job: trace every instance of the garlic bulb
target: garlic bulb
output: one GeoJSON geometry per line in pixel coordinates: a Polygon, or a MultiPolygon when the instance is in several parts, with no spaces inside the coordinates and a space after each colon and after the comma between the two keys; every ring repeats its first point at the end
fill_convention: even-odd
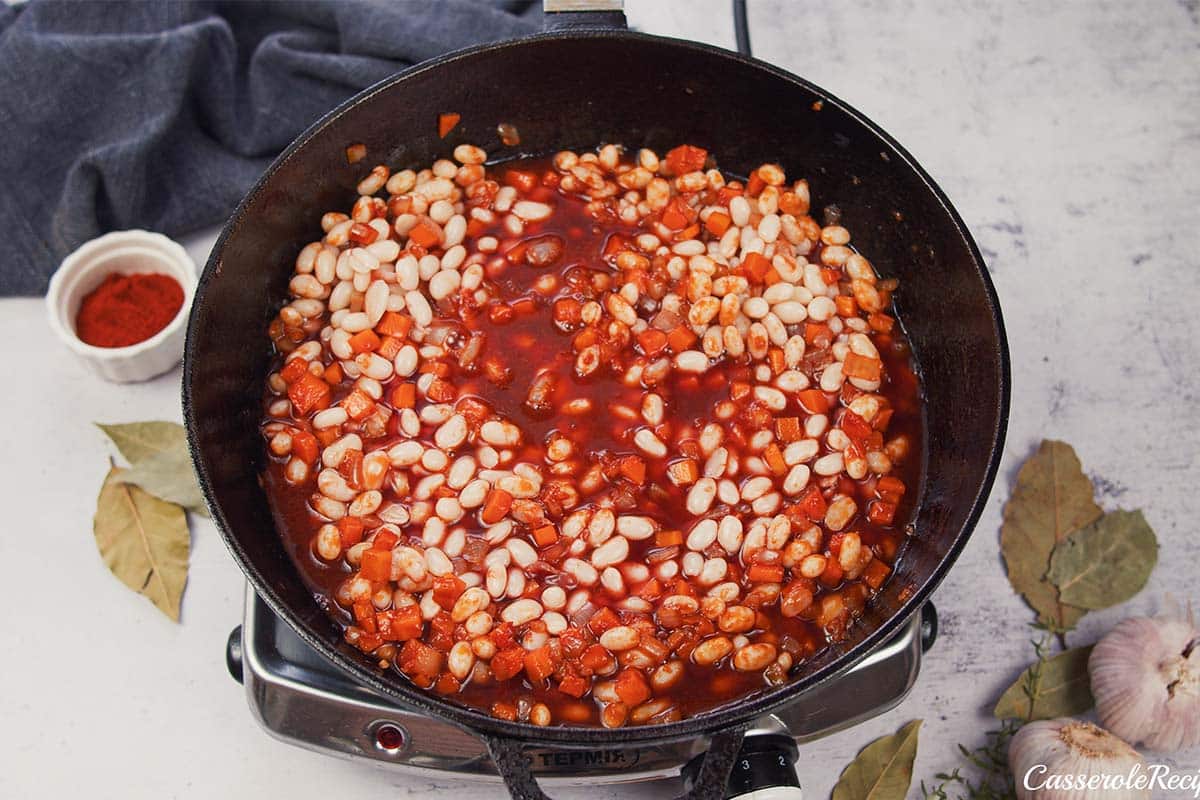
{"type": "Polygon", "coordinates": [[[1089,660],[1091,688],[1101,722],[1117,735],[1133,744],[1143,743],[1154,750],[1174,751],[1200,744],[1200,635],[1192,620],[1165,618],[1130,618],[1121,622],[1095,646],[1089,660]]]}
{"type": "Polygon", "coordinates": [[[1008,760],[1019,800],[1121,800],[1150,798],[1151,790],[1148,781],[1130,781],[1131,776],[1145,776],[1143,759],[1133,748],[1110,733],[1090,723],[1068,718],[1031,722],[1020,728],[1009,744],[1008,760]]]}

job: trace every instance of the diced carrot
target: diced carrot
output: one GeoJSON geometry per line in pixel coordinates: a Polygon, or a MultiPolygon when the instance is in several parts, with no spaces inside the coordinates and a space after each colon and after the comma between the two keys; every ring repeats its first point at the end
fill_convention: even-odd
{"type": "Polygon", "coordinates": [[[483,523],[489,525],[500,521],[508,512],[512,506],[513,496],[500,488],[494,488],[489,491],[480,513],[480,518],[483,523]]]}
{"type": "Polygon", "coordinates": [[[420,246],[428,248],[433,247],[440,243],[441,239],[441,234],[435,223],[427,219],[421,219],[409,232],[409,241],[414,242],[420,246]]]}
{"type": "Polygon", "coordinates": [[[761,284],[767,272],[771,267],[770,261],[760,253],[756,252],[751,252],[746,254],[742,261],[742,267],[746,274],[747,279],[753,284],[761,284]]]}
{"type": "Polygon", "coordinates": [[[431,680],[441,672],[444,659],[443,653],[416,640],[407,640],[402,649],[397,661],[402,672],[409,676],[423,676],[431,680]]]}
{"type": "Polygon", "coordinates": [[[548,644],[527,653],[524,658],[524,667],[527,677],[536,687],[552,675],[562,663],[562,657],[557,648],[548,644]]]}
{"type": "Polygon", "coordinates": [[[329,407],[332,401],[332,389],[325,381],[309,372],[305,373],[288,387],[288,395],[296,412],[301,415],[306,415],[312,412],[329,407]]]}
{"type": "Polygon", "coordinates": [[[568,671],[559,683],[558,688],[563,693],[576,698],[581,698],[588,689],[590,685],[589,681],[575,673],[568,671]]]}
{"type": "Polygon", "coordinates": [[[870,424],[857,414],[847,409],[843,414],[839,424],[843,431],[853,440],[857,442],[861,442],[867,438],[874,432],[870,424]]]}
{"type": "Polygon", "coordinates": [[[690,222],[690,213],[695,213],[682,197],[677,195],[668,204],[663,210],[661,220],[666,227],[674,231],[680,230],[688,226],[690,222]]]}
{"type": "Polygon", "coordinates": [[[453,573],[435,578],[433,582],[433,597],[436,603],[444,609],[448,610],[452,609],[455,603],[466,588],[466,583],[453,573]]]}
{"type": "Polygon", "coordinates": [[[706,230],[712,235],[718,237],[722,236],[728,229],[731,224],[731,220],[730,215],[722,211],[713,211],[707,218],[705,222],[706,230]]]}
{"type": "Polygon", "coordinates": [[[735,181],[727,184],[718,190],[717,196],[718,204],[728,207],[730,202],[733,197],[744,195],[744,188],[741,183],[735,181]]]}
{"type": "Polygon", "coordinates": [[[696,342],[698,337],[690,328],[682,324],[673,329],[668,336],[668,345],[672,352],[677,354],[689,349],[696,342]]]}
{"type": "Polygon", "coordinates": [[[371,415],[376,407],[375,400],[356,387],[352,392],[343,399],[340,404],[346,411],[347,415],[354,420],[359,421],[371,415]]]}
{"type": "Polygon", "coordinates": [[[676,580],[674,587],[674,593],[695,597],[696,591],[690,582],[686,578],[681,577],[676,580]]]}
{"type": "Polygon", "coordinates": [[[348,449],[343,456],[337,467],[338,472],[349,482],[352,488],[356,488],[360,487],[362,480],[362,471],[363,455],[362,451],[354,449],[348,449]]]}
{"type": "Polygon", "coordinates": [[[393,387],[391,391],[391,404],[395,409],[414,408],[416,399],[416,385],[410,382],[404,382],[393,387]]]}
{"type": "Polygon", "coordinates": [[[756,169],[749,177],[746,188],[746,194],[750,197],[757,197],[766,186],[766,182],[756,169]]]}
{"type": "Polygon", "coordinates": [[[316,460],[319,453],[319,447],[315,436],[308,431],[294,430],[292,434],[292,455],[307,464],[312,465],[316,460]]]}
{"type": "Polygon", "coordinates": [[[669,480],[676,486],[688,486],[696,482],[699,477],[699,469],[697,461],[691,458],[686,458],[672,462],[667,469],[667,475],[669,480]]]}
{"type": "Polygon", "coordinates": [[[832,341],[832,333],[828,325],[823,323],[805,322],[804,339],[808,345],[816,345],[820,347],[827,347],[832,341]]]}
{"type": "Polygon", "coordinates": [[[404,342],[398,338],[390,336],[386,336],[381,339],[380,347],[376,350],[377,355],[389,361],[393,361],[395,357],[404,346],[404,342]]]}
{"type": "Polygon", "coordinates": [[[801,216],[807,213],[808,207],[800,198],[797,194],[791,191],[785,191],[780,194],[778,202],[779,211],[785,214],[791,214],[794,216],[801,216]]]}
{"type": "Polygon", "coordinates": [[[880,411],[872,421],[872,427],[878,432],[886,430],[894,413],[894,409],[888,408],[880,411]]]}
{"type": "Polygon", "coordinates": [[[809,519],[814,521],[823,519],[827,508],[827,504],[819,488],[814,485],[809,487],[799,499],[797,505],[801,510],[809,519]]]}
{"type": "Polygon", "coordinates": [[[335,361],[326,367],[323,374],[324,381],[332,386],[342,383],[343,377],[343,371],[340,363],[335,361]]]}
{"type": "Polygon", "coordinates": [[[764,275],[763,282],[765,286],[771,286],[782,281],[782,277],[778,271],[774,266],[771,266],[764,275]]]}
{"type": "Polygon", "coordinates": [[[372,548],[363,552],[360,564],[360,572],[363,578],[371,582],[385,582],[389,580],[391,572],[392,555],[390,550],[379,550],[372,548]]]}
{"type": "Polygon", "coordinates": [[[829,409],[829,402],[824,392],[819,389],[813,389],[801,390],[797,395],[798,401],[805,411],[811,414],[825,414],[829,409]]]}
{"type": "Polygon", "coordinates": [[[870,313],[867,321],[872,330],[882,333],[890,333],[894,326],[894,319],[888,315],[880,312],[870,313]]]}
{"type": "Polygon", "coordinates": [[[438,677],[433,687],[433,691],[439,695],[448,696],[452,696],[461,691],[461,682],[452,674],[448,672],[443,672],[438,677]]]}
{"type": "Polygon", "coordinates": [[[412,327],[413,321],[410,316],[393,311],[386,311],[375,326],[375,331],[381,336],[391,336],[402,340],[406,338],[412,327]]]}
{"type": "Polygon", "coordinates": [[[644,675],[639,669],[627,668],[620,672],[615,683],[615,691],[622,701],[631,707],[639,705],[649,699],[652,694],[651,689],[644,675]]]}
{"type": "Polygon", "coordinates": [[[279,373],[281,377],[288,385],[298,380],[309,371],[309,361],[299,357],[289,359],[279,373]]]}
{"type": "Polygon", "coordinates": [[[736,380],[730,383],[730,399],[737,403],[748,398],[752,390],[751,386],[747,381],[736,380]]]}
{"type": "Polygon", "coordinates": [[[372,540],[370,549],[375,550],[380,550],[391,551],[399,541],[399,536],[391,530],[386,529],[382,529],[377,532],[372,540]]]}
{"type": "Polygon", "coordinates": [[[668,339],[666,333],[655,328],[648,328],[637,335],[638,343],[643,353],[648,357],[653,358],[657,356],[667,347],[668,339]]]}
{"type": "Polygon", "coordinates": [[[667,153],[663,161],[663,165],[666,169],[667,174],[677,176],[702,169],[707,159],[708,154],[706,150],[692,145],[684,144],[674,148],[667,153]]]}
{"type": "Polygon", "coordinates": [[[892,525],[897,510],[897,506],[893,503],[882,500],[875,500],[870,503],[868,510],[868,520],[873,523],[880,525],[892,525]]]}
{"type": "Polygon", "coordinates": [[[554,524],[547,524],[532,529],[532,536],[539,547],[545,547],[554,543],[558,538],[558,532],[554,524]]]}
{"type": "Polygon", "coordinates": [[[587,624],[588,628],[597,635],[620,624],[620,620],[611,608],[603,607],[592,616],[587,624]]]}
{"type": "Polygon", "coordinates": [[[406,641],[421,638],[424,626],[419,605],[415,604],[398,607],[376,614],[377,627],[382,638],[386,641],[406,641]]]}
{"type": "Polygon", "coordinates": [[[829,558],[826,562],[825,569],[818,579],[822,585],[831,588],[837,586],[842,580],[844,576],[844,572],[836,558],[829,558]]]}
{"type": "Polygon", "coordinates": [[[768,582],[777,583],[782,581],[784,574],[784,569],[781,565],[775,564],[754,564],[747,570],[746,575],[749,580],[753,582],[768,582]]]}
{"type": "Polygon", "coordinates": [[[352,351],[357,354],[368,352],[373,352],[379,348],[381,341],[378,335],[372,329],[366,329],[351,336],[348,343],[352,351]]]}
{"type": "Polygon", "coordinates": [[[778,445],[772,442],[762,451],[762,456],[768,467],[776,476],[784,476],[788,471],[788,466],[778,445]]]}
{"type": "Polygon", "coordinates": [[[455,112],[447,112],[439,114],[438,119],[438,132],[439,138],[445,138],[458,124],[461,119],[461,115],[455,112]]]}
{"type": "Polygon", "coordinates": [[[863,581],[871,588],[878,590],[882,585],[891,571],[891,568],[885,563],[879,559],[873,559],[865,568],[862,574],[863,581]]]}
{"type": "Polygon", "coordinates": [[[349,230],[348,234],[348,238],[352,243],[363,246],[373,243],[378,237],[378,232],[372,227],[363,223],[354,223],[349,230]]]}
{"type": "Polygon", "coordinates": [[[498,650],[505,649],[510,646],[515,642],[515,631],[513,625],[507,622],[504,622],[499,625],[495,626],[488,636],[498,650]]]}
{"type": "Polygon", "coordinates": [[[457,396],[457,389],[449,382],[439,378],[431,382],[426,392],[426,396],[433,401],[439,403],[452,402],[457,396]]]}
{"type": "Polygon", "coordinates": [[[580,657],[579,661],[582,666],[593,672],[603,670],[609,667],[613,664],[613,659],[610,653],[602,646],[598,644],[591,644],[580,657]]]}
{"type": "Polygon", "coordinates": [[[661,529],[655,532],[655,547],[662,547],[680,545],[684,543],[684,536],[682,531],[677,529],[661,529]]]}
{"type": "Polygon", "coordinates": [[[343,548],[347,548],[362,541],[365,530],[365,525],[361,517],[351,516],[347,516],[337,521],[336,526],[339,531],[343,548]]]}
{"type": "Polygon", "coordinates": [[[368,620],[374,621],[375,615],[375,609],[369,600],[355,600],[352,605],[352,613],[357,624],[361,625],[365,624],[368,620]]]}
{"type": "Polygon", "coordinates": [[[773,375],[780,375],[786,368],[786,357],[781,347],[771,347],[768,352],[768,364],[773,375]]]}
{"type": "MultiPolygon", "coordinates": [[[[660,582],[657,578],[652,578],[640,586],[635,592],[636,596],[651,601],[655,600],[662,596],[663,592],[663,588],[660,582]]],[[[681,532],[677,532],[682,536],[681,532]]]]}
{"type": "Polygon", "coordinates": [[[490,663],[491,670],[495,678],[500,681],[507,680],[515,676],[524,669],[526,652],[520,645],[501,650],[494,655],[490,663]]]}
{"type": "Polygon", "coordinates": [[[335,427],[330,427],[315,431],[314,435],[321,447],[327,447],[339,438],[339,430],[335,427]]]}
{"type": "Polygon", "coordinates": [[[797,441],[803,438],[803,431],[798,417],[776,417],[775,422],[776,437],[785,444],[797,441]]]}
{"type": "Polygon", "coordinates": [[[646,477],[646,465],[644,460],[640,457],[631,455],[623,458],[620,467],[620,473],[634,483],[641,486],[644,482],[646,477]]]}
{"type": "Polygon", "coordinates": [[[893,494],[898,497],[903,496],[906,490],[905,484],[899,479],[893,476],[884,476],[879,479],[876,485],[876,489],[881,497],[888,493],[893,494]]]}
{"type": "Polygon", "coordinates": [[[855,316],[857,313],[857,305],[853,296],[845,295],[840,295],[834,299],[838,316],[846,318],[855,316]]]}
{"type": "Polygon", "coordinates": [[[871,381],[879,381],[882,373],[882,362],[878,359],[860,355],[849,351],[843,363],[843,374],[848,377],[871,381]]]}

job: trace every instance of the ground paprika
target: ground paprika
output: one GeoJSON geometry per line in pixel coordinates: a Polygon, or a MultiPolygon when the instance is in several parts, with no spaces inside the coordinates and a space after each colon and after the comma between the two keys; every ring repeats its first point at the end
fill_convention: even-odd
{"type": "Polygon", "coordinates": [[[120,274],[114,273],[107,276],[99,286],[83,298],[76,319],[76,334],[85,343],[98,347],[112,348],[129,346],[150,338],[167,326],[176,316],[183,304],[183,290],[178,281],[167,275],[155,273],[120,274]]]}

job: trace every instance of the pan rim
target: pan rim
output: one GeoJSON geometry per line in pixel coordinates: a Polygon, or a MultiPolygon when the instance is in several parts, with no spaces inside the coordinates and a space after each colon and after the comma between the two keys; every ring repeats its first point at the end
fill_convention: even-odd
{"type": "Polygon", "coordinates": [[[591,748],[613,743],[649,745],[700,736],[748,723],[813,688],[825,684],[862,659],[906,623],[939,586],[969,540],[985,508],[1003,454],[1011,401],[1011,362],[999,299],[979,248],[962,219],[942,189],[903,146],[862,113],[814,83],[760,60],[699,42],[615,29],[575,29],[480,45],[439,56],[376,83],[338,105],[304,130],[266,169],[238,205],[223,228],[198,280],[187,327],[182,384],[182,404],[190,454],[212,519],[235,561],[267,605],[311,647],[343,672],[394,701],[453,722],[472,733],[502,737],[533,745],[567,748],[591,748]],[[281,598],[245,552],[220,507],[213,500],[212,483],[197,441],[196,409],[192,397],[200,307],[210,281],[217,275],[226,242],[240,229],[248,209],[277,173],[300,149],[348,111],[409,78],[494,52],[552,41],[605,39],[634,40],[649,46],[676,48],[752,67],[807,90],[832,105],[880,141],[913,172],[943,210],[968,248],[973,266],[983,286],[995,336],[998,400],[992,432],[992,448],[982,480],[974,493],[969,512],[945,554],[920,587],[891,615],[853,646],[831,659],[830,663],[777,688],[759,692],[677,722],[610,729],[567,725],[544,727],[498,719],[474,708],[445,701],[397,676],[387,681],[376,671],[346,656],[313,630],[281,598]]]}

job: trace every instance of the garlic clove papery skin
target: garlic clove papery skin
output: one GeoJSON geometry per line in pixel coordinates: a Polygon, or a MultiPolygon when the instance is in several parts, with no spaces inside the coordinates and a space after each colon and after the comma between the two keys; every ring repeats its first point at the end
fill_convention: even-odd
{"type": "Polygon", "coordinates": [[[1104,726],[1128,742],[1163,751],[1174,751],[1200,744],[1200,634],[1190,620],[1140,617],[1123,620],[1095,646],[1089,659],[1089,675],[1097,712],[1104,726]]]}
{"type": "Polygon", "coordinates": [[[1101,784],[1103,778],[1120,780],[1137,770],[1144,774],[1145,764],[1141,756],[1122,740],[1093,724],[1069,718],[1030,722],[1019,729],[1009,744],[1008,763],[1015,782],[1017,800],[1148,800],[1151,796],[1151,786],[1140,789],[1131,788],[1121,783],[1101,784]],[[1096,786],[1090,786],[1088,780],[1097,775],[1096,786]]]}

